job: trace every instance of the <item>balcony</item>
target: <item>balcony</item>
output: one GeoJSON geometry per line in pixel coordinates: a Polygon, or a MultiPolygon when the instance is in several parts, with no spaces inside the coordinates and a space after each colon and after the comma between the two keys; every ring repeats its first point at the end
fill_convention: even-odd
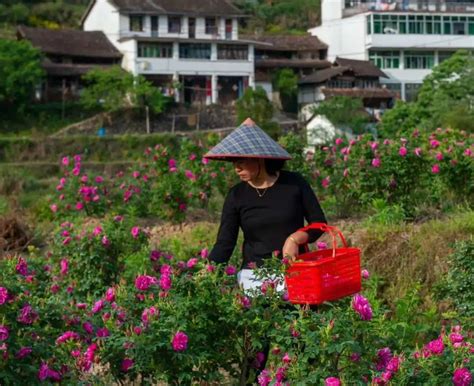
{"type": "Polygon", "coordinates": [[[375,1],[353,0],[346,0],[344,9],[343,10],[343,17],[349,17],[360,13],[369,12],[430,12],[463,13],[474,13],[474,2],[461,2],[445,0],[383,0],[375,1]]]}

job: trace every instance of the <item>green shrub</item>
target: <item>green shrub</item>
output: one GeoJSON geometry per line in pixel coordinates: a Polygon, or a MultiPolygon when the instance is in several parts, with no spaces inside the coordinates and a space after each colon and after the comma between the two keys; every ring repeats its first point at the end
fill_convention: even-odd
{"type": "Polygon", "coordinates": [[[448,300],[453,306],[460,316],[469,318],[474,316],[474,238],[469,240],[456,242],[454,246],[454,251],[449,257],[449,268],[445,277],[436,288],[436,295],[439,300],[448,300]]]}

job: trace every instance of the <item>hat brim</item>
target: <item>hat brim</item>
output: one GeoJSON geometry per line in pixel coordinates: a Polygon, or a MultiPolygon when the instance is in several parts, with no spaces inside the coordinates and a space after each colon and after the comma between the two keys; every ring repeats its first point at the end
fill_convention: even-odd
{"type": "Polygon", "coordinates": [[[289,157],[269,156],[263,155],[259,155],[251,154],[247,155],[235,154],[223,154],[213,155],[215,154],[207,155],[207,154],[203,156],[203,157],[210,160],[225,161],[232,161],[233,159],[240,158],[249,158],[262,159],[283,160],[290,160],[293,158],[289,157]]]}

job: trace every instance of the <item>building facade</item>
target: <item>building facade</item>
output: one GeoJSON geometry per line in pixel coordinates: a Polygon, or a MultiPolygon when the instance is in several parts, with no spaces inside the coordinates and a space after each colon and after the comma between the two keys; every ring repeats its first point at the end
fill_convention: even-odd
{"type": "Polygon", "coordinates": [[[309,35],[278,35],[246,36],[247,39],[256,41],[255,48],[255,84],[265,89],[270,100],[272,100],[273,90],[272,82],[275,74],[282,69],[291,69],[300,79],[317,71],[331,66],[331,63],[326,60],[327,56],[327,45],[316,37],[309,35]]]}
{"type": "Polygon", "coordinates": [[[94,0],[90,4],[82,20],[83,29],[87,31],[101,30],[123,55],[122,67],[135,75],[142,75],[162,89],[165,94],[173,95],[177,102],[210,104],[215,103],[230,103],[243,94],[246,87],[254,87],[254,42],[238,38],[238,18],[245,17],[240,10],[225,0],[194,1],[190,0],[151,0],[147,1],[133,0],[94,0]]]}
{"type": "Polygon", "coordinates": [[[317,36],[328,44],[328,57],[331,61],[338,56],[362,60],[370,60],[386,73],[388,77],[382,81],[387,87],[400,94],[403,100],[410,100],[414,98],[424,78],[431,73],[431,69],[460,49],[474,49],[474,0],[466,0],[322,0],[322,21],[320,26],[310,29],[310,33],[317,36]]]}
{"type": "Polygon", "coordinates": [[[41,28],[35,28],[24,26],[17,26],[17,40],[28,40],[33,46],[41,51],[43,55],[41,65],[46,74],[45,81],[35,89],[35,100],[42,102],[47,102],[79,99],[84,84],[82,77],[91,70],[98,69],[106,69],[116,65],[120,65],[122,55],[107,38],[104,33],[97,31],[88,32],[77,30],[53,30],[41,28]]]}

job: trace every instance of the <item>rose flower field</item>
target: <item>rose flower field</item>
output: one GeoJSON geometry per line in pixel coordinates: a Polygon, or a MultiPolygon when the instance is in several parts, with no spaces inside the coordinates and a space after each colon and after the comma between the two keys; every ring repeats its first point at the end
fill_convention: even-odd
{"type": "MultiPolygon", "coordinates": [[[[86,154],[62,154],[60,175],[40,202],[30,225],[49,224],[41,243],[0,258],[0,385],[68,384],[95,385],[125,384],[244,385],[254,380],[266,346],[270,348],[265,368],[258,376],[259,385],[472,385],[474,366],[474,182],[474,135],[448,129],[437,129],[431,132],[409,131],[405,137],[377,140],[368,135],[349,140],[341,138],[312,152],[304,152],[302,139],[290,133],[279,141],[293,157],[285,168],[302,173],[311,183],[330,222],[340,225],[349,242],[362,249],[362,292],[315,308],[290,304],[287,294],[275,291],[280,276],[289,262],[277,253],[256,274],[277,279],[267,279],[260,290],[245,294],[235,283],[240,264],[239,244],[228,266],[214,265],[206,258],[214,243],[218,222],[157,237],[152,228],[155,222],[171,227],[189,220],[191,213],[219,211],[223,195],[236,182],[231,163],[207,161],[202,156],[218,139],[216,135],[180,140],[178,147],[159,144],[146,148],[134,166],[109,176],[86,169],[86,154]],[[251,380],[241,376],[250,367],[251,380]]],[[[328,248],[328,239],[323,237],[312,248],[328,248]]]]}

